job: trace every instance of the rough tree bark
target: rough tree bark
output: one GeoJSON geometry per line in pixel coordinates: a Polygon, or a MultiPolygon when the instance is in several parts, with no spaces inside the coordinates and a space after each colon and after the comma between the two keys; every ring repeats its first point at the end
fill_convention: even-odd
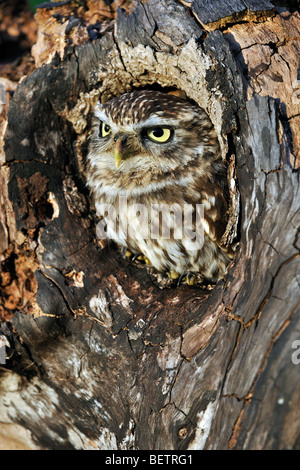
{"type": "Polygon", "coordinates": [[[285,2],[245,0],[211,1],[178,1],[102,2],[73,2],[46,3],[37,11],[38,39],[32,51],[36,68],[19,83],[9,105],[8,122],[2,120],[1,128],[5,144],[1,157],[0,233],[1,237],[1,341],[6,344],[6,363],[0,367],[0,435],[6,447],[49,449],[267,449],[300,448],[300,373],[294,341],[300,340],[299,295],[299,126],[300,112],[298,64],[300,19],[296,7],[285,8],[285,2]],[[217,130],[228,174],[232,202],[226,239],[237,244],[236,255],[225,276],[216,286],[163,286],[145,266],[125,261],[115,246],[101,246],[95,232],[97,220],[85,183],[85,158],[90,114],[97,99],[105,100],[137,87],[155,86],[180,89],[207,111],[217,130]]]}

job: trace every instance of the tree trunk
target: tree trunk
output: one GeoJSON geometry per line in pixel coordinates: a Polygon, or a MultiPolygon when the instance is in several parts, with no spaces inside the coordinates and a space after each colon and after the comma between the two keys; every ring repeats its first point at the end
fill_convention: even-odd
{"type": "Polygon", "coordinates": [[[32,51],[35,63],[27,77],[19,82],[9,106],[6,123],[3,109],[1,128],[5,144],[1,156],[0,235],[1,271],[0,338],[3,352],[0,373],[0,439],[4,448],[189,450],[198,449],[300,449],[299,280],[299,138],[300,100],[298,68],[300,19],[296,7],[284,8],[291,2],[249,1],[109,1],[99,1],[45,3],[37,11],[38,36],[32,51]],[[114,245],[101,244],[96,235],[97,219],[84,177],[90,114],[98,98],[103,102],[134,88],[155,86],[180,90],[206,110],[216,128],[228,174],[231,197],[230,219],[223,239],[236,246],[236,254],[223,279],[213,286],[164,285],[147,266],[125,260],[114,245]]]}

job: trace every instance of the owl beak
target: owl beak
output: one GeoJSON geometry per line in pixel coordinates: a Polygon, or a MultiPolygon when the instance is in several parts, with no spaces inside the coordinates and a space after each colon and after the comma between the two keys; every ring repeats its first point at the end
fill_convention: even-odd
{"type": "Polygon", "coordinates": [[[122,151],[121,146],[122,148],[122,144],[121,140],[118,140],[115,147],[114,156],[116,168],[118,169],[122,160],[122,151]]]}
{"type": "Polygon", "coordinates": [[[114,156],[116,168],[118,169],[120,165],[122,160],[128,157],[128,144],[127,146],[128,139],[128,135],[124,134],[116,134],[115,138],[114,136],[115,144],[114,156]]]}

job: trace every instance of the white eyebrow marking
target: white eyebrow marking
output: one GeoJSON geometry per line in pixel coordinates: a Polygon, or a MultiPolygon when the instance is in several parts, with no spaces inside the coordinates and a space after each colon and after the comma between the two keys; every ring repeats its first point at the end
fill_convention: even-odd
{"type": "Polygon", "coordinates": [[[178,123],[177,119],[165,118],[163,116],[163,112],[159,112],[154,114],[150,117],[144,121],[136,123],[134,125],[137,129],[149,127],[153,127],[158,125],[161,126],[173,127],[177,127],[178,123]]]}
{"type": "Polygon", "coordinates": [[[107,123],[109,123],[109,121],[108,117],[104,111],[104,110],[101,109],[99,105],[97,105],[94,110],[94,115],[99,119],[107,123]]]}

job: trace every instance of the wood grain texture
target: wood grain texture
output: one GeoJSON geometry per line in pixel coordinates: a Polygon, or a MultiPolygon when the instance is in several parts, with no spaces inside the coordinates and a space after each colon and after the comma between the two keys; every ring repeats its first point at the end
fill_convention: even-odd
{"type": "Polygon", "coordinates": [[[299,168],[300,160],[299,126],[300,122],[300,103],[299,94],[300,84],[297,73],[299,65],[300,43],[299,25],[300,21],[299,12],[284,11],[265,22],[257,24],[254,31],[250,24],[233,25],[228,31],[223,32],[233,51],[237,62],[245,78],[248,99],[256,93],[262,96],[270,96],[275,99],[280,119],[280,124],[285,130],[284,134],[280,135],[280,140],[288,137],[289,143],[287,150],[287,159],[294,169],[299,168]]]}
{"type": "Polygon", "coordinates": [[[262,1],[252,0],[220,0],[216,1],[204,0],[194,0],[191,4],[191,10],[197,19],[205,29],[210,30],[218,29],[223,27],[228,23],[234,23],[243,20],[253,20],[266,19],[268,16],[273,15],[275,8],[271,2],[267,0],[262,1]]]}
{"type": "MultiPolygon", "coordinates": [[[[15,427],[24,446],[45,449],[177,449],[299,449],[299,394],[300,366],[292,362],[293,342],[299,339],[299,175],[288,159],[291,137],[287,137],[275,98],[257,89],[250,95],[244,71],[240,67],[237,44],[228,37],[230,30],[203,33],[200,24],[188,12],[187,7],[172,0],[166,2],[150,1],[138,4],[128,16],[120,9],[114,28],[95,41],[64,49],[62,59],[39,67],[19,84],[9,107],[5,144],[6,168],[9,198],[15,220],[15,245],[19,251],[10,259],[16,274],[33,295],[25,303],[9,311],[9,320],[0,324],[0,335],[9,342],[6,365],[0,368],[0,422],[15,427]],[[85,158],[90,114],[97,99],[105,100],[141,85],[181,89],[207,111],[216,127],[224,159],[231,165],[229,182],[232,193],[232,223],[229,229],[239,244],[235,258],[224,279],[211,289],[198,286],[162,287],[150,271],[141,264],[126,262],[114,245],[102,245],[96,237],[96,219],[92,201],[85,185],[85,158]],[[28,286],[23,269],[15,270],[21,254],[31,263],[20,262],[32,284],[28,286]],[[174,31],[174,18],[181,20],[174,31]]],[[[265,28],[283,28],[282,18],[277,15],[272,21],[249,25],[248,38],[253,37],[265,28]]],[[[236,38],[242,24],[231,27],[236,38]]]]}

